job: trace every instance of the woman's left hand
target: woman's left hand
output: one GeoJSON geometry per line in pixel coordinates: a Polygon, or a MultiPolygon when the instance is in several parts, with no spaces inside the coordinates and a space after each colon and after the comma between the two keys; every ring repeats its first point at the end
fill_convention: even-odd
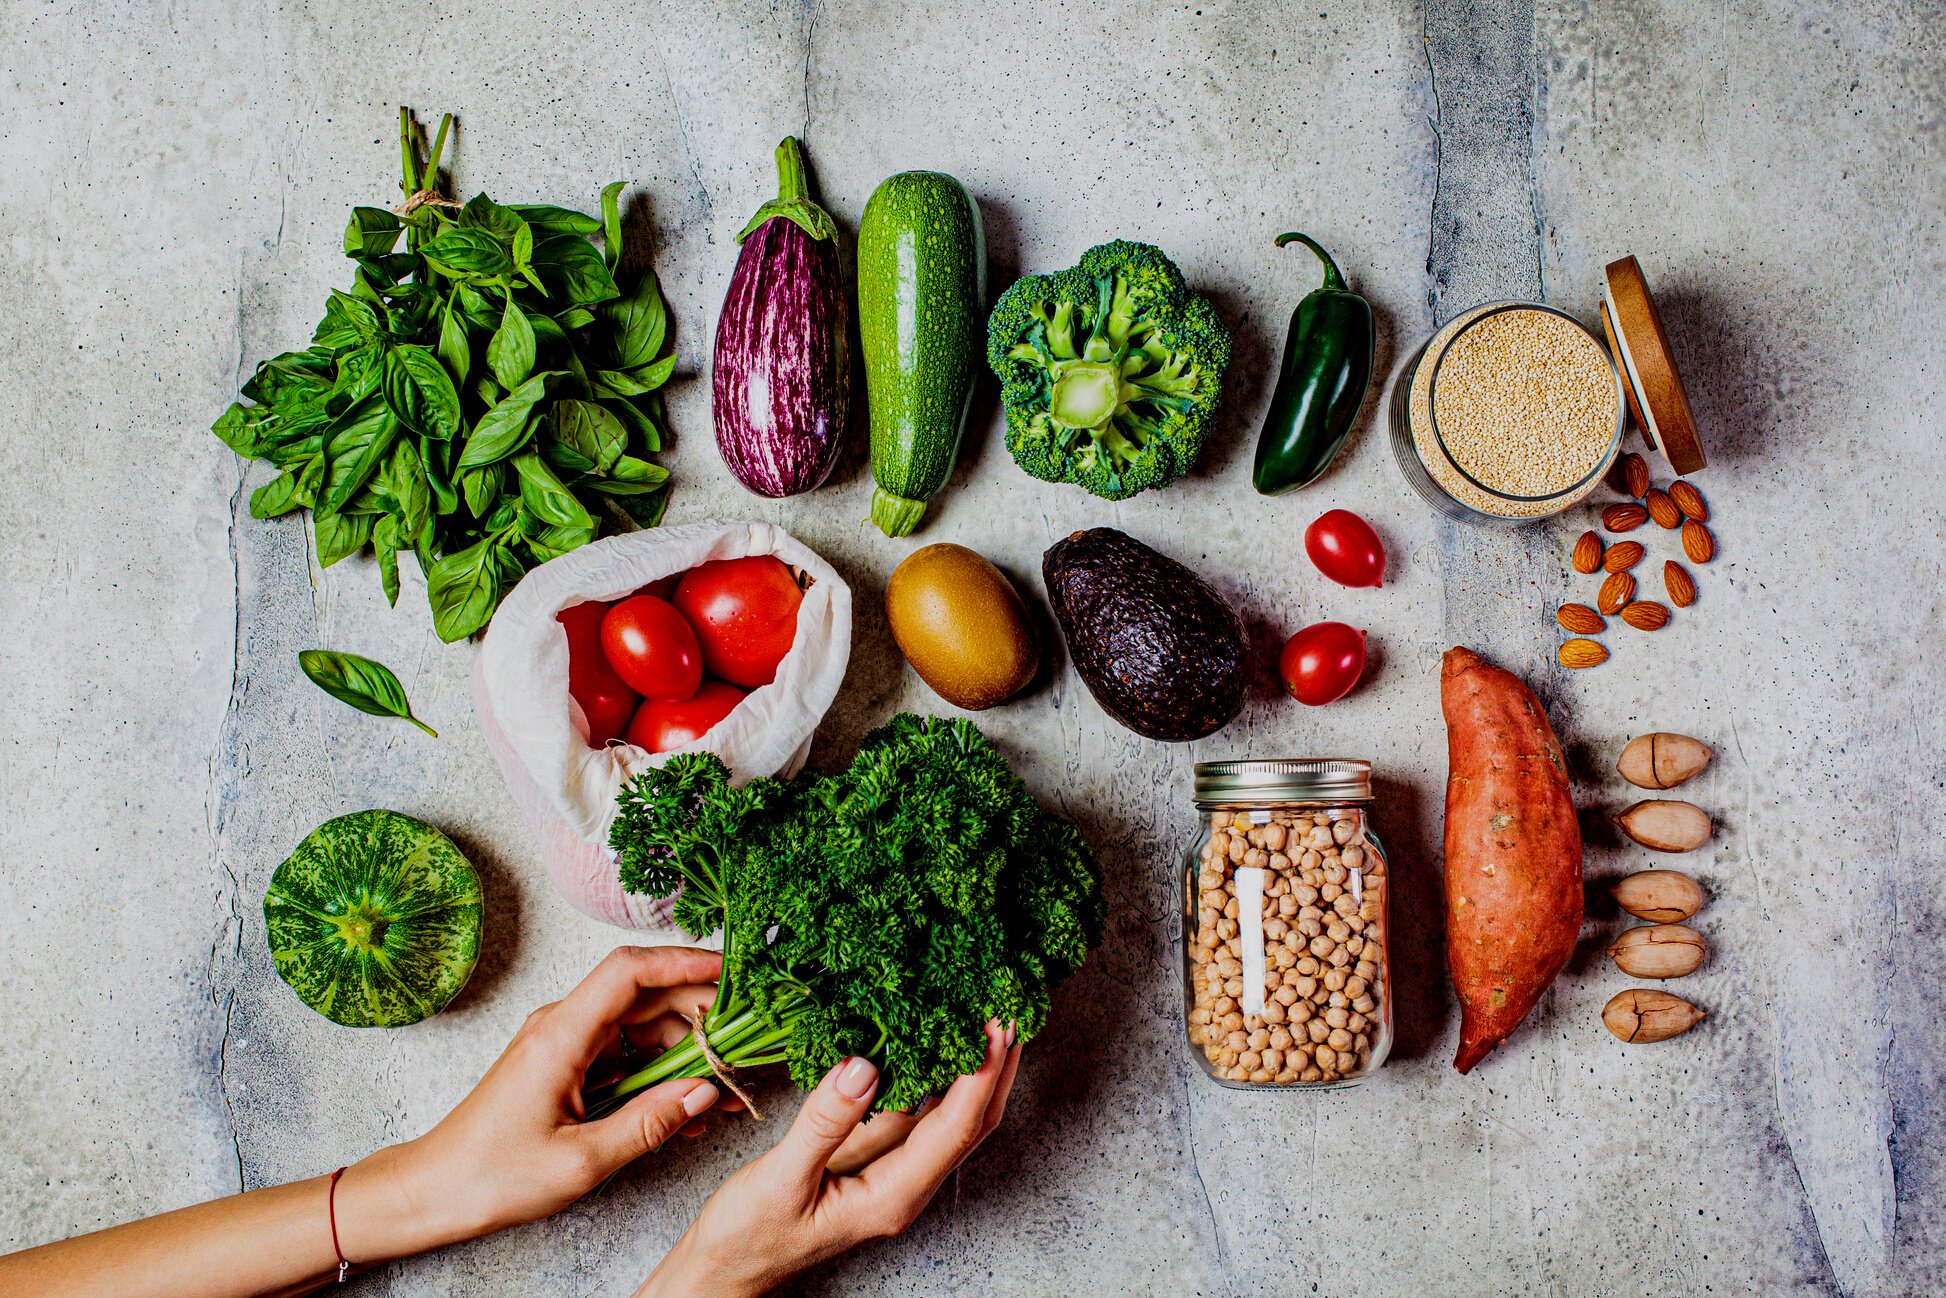
{"type": "Polygon", "coordinates": [[[682,1013],[700,1013],[713,997],[721,962],[717,952],[673,947],[619,947],[562,1000],[534,1011],[480,1082],[443,1121],[417,1140],[380,1151],[346,1171],[337,1188],[337,1225],[345,1256],[357,1264],[400,1257],[543,1218],[567,1206],[634,1159],[662,1144],[718,1103],[718,1086],[702,1079],[678,1079],[644,1090],[613,1115],[584,1123],[583,1088],[590,1070],[628,1044],[657,1050],[675,1044],[689,1030],[682,1013]]]}

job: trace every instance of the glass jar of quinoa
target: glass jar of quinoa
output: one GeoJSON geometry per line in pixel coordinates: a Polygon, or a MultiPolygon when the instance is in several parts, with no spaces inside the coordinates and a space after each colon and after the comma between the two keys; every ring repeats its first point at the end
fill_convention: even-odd
{"type": "Polygon", "coordinates": [[[1560,513],[1590,494],[1619,451],[1626,416],[1621,378],[1602,341],[1573,317],[1539,302],[1507,301],[1479,305],[1446,323],[1406,361],[1395,378],[1389,408],[1390,433],[1395,456],[1410,485],[1437,510],[1463,521],[1521,522],[1560,513]]]}
{"type": "Polygon", "coordinates": [[[1357,1083],[1384,1063],[1393,1037],[1390,970],[1387,948],[1388,868],[1366,815],[1372,799],[1369,761],[1343,759],[1278,759],[1198,763],[1193,778],[1201,831],[1186,860],[1183,924],[1186,1024],[1192,1054],[1209,1077],[1229,1087],[1332,1087],[1357,1083]]]}

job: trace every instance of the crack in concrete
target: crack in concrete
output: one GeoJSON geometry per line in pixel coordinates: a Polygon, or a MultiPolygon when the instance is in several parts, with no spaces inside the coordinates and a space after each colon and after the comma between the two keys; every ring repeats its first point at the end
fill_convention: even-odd
{"type": "Polygon", "coordinates": [[[804,41],[803,80],[803,120],[799,135],[800,140],[807,139],[812,119],[811,102],[811,71],[816,31],[824,9],[824,0],[816,0],[811,6],[804,41]]]}
{"type": "Polygon", "coordinates": [[[1177,1070],[1183,1081],[1184,1108],[1187,1124],[1185,1144],[1191,1170],[1201,1195],[1205,1211],[1210,1222],[1217,1261],[1229,1292],[1234,1295],[1240,1292],[1231,1257],[1225,1242],[1223,1230],[1201,1167],[1193,1131],[1195,1110],[1189,1067],[1177,1070]]]}
{"type": "MultiPolygon", "coordinates": [[[[222,1005],[223,1023],[215,1055],[215,1087],[225,1113],[236,1161],[236,1175],[239,1192],[247,1188],[241,1132],[228,1089],[227,1058],[235,1000],[234,986],[219,994],[218,985],[228,939],[233,959],[240,956],[243,923],[238,901],[241,883],[224,852],[224,839],[230,815],[239,795],[245,765],[236,749],[242,697],[249,685],[241,660],[244,634],[241,559],[238,540],[238,513],[244,508],[246,473],[239,459],[227,530],[227,547],[232,573],[233,628],[231,681],[224,714],[219,725],[209,764],[208,821],[213,855],[225,881],[220,891],[221,920],[211,948],[208,966],[210,1006],[222,1005]]],[[[240,373],[242,348],[241,284],[239,280],[237,330],[240,373]]]]}

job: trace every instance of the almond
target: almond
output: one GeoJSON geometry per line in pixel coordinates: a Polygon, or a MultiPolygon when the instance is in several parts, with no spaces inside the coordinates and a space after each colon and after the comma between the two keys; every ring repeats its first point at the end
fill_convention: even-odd
{"type": "Polygon", "coordinates": [[[1645,547],[1640,543],[1632,541],[1623,541],[1608,547],[1603,558],[1602,565],[1607,571],[1612,573],[1625,571],[1634,567],[1644,556],[1646,552],[1645,547]]]}
{"type": "Polygon", "coordinates": [[[1603,1024],[1624,1043],[1646,1043],[1663,1041],[1684,1033],[1706,1017],[1705,1011],[1678,997],[1660,990],[1630,988],[1619,993],[1608,1002],[1602,1013],[1603,1024]]]}
{"type": "Polygon", "coordinates": [[[1597,666],[1608,659],[1608,651],[1598,642],[1583,638],[1575,638],[1563,642],[1558,651],[1558,660],[1563,667],[1578,669],[1597,666]]]}
{"type": "Polygon", "coordinates": [[[1571,561],[1575,571],[1585,574],[1591,574],[1600,568],[1603,556],[1603,543],[1597,533],[1591,530],[1583,533],[1577,540],[1573,549],[1571,561]]]}
{"type": "Polygon", "coordinates": [[[1672,483],[1668,490],[1669,495],[1683,515],[1699,523],[1707,523],[1709,515],[1707,504],[1697,489],[1685,480],[1678,480],[1672,483]]]}
{"type": "Polygon", "coordinates": [[[1621,463],[1624,483],[1630,495],[1641,499],[1649,488],[1650,480],[1650,472],[1649,467],[1641,455],[1630,451],[1624,455],[1621,463]]]}
{"type": "Polygon", "coordinates": [[[1648,510],[1643,505],[1635,503],[1622,503],[1608,506],[1602,513],[1603,527],[1612,532],[1628,532],[1648,521],[1649,515],[1648,510]]]}
{"type": "Polygon", "coordinates": [[[1600,612],[1607,615],[1615,615],[1634,598],[1636,583],[1633,576],[1624,571],[1613,573],[1603,583],[1598,594],[1597,605],[1600,612]]]}
{"type": "Polygon", "coordinates": [[[1700,564],[1708,563],[1715,555],[1715,545],[1713,536],[1707,527],[1693,518],[1682,523],[1681,538],[1684,551],[1691,561],[1700,564]]]}
{"type": "Polygon", "coordinates": [[[1682,513],[1669,494],[1659,489],[1651,489],[1644,498],[1644,505],[1653,521],[1662,528],[1672,530],[1680,526],[1682,519],[1682,513]]]}
{"type": "Polygon", "coordinates": [[[1665,605],[1649,601],[1633,601],[1623,606],[1619,615],[1626,624],[1639,630],[1651,632],[1662,628],[1668,624],[1671,615],[1665,605]]]}
{"type": "Polygon", "coordinates": [[[1686,608],[1693,604],[1697,597],[1697,588],[1693,577],[1677,561],[1665,561],[1664,572],[1665,590],[1672,603],[1679,608],[1686,608]]]}
{"type": "Polygon", "coordinates": [[[1561,606],[1556,615],[1556,620],[1562,628],[1577,635],[1597,635],[1606,629],[1606,621],[1596,610],[1584,604],[1569,603],[1561,606]]]}

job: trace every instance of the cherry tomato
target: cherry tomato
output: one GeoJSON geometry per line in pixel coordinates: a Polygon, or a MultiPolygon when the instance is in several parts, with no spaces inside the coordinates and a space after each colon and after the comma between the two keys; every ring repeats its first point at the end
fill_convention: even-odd
{"type": "Polygon", "coordinates": [[[1343,697],[1356,685],[1364,669],[1366,656],[1366,633],[1341,622],[1321,622],[1304,628],[1291,637],[1282,650],[1279,661],[1280,677],[1288,693],[1306,705],[1320,706],[1343,697]]]}
{"type": "Polygon", "coordinates": [[[1381,586],[1385,559],[1383,546],[1375,531],[1363,518],[1347,510],[1336,509],[1324,513],[1308,527],[1305,534],[1306,551],[1314,565],[1331,580],[1350,587],[1381,586]]]}
{"type": "Polygon", "coordinates": [[[627,741],[654,753],[670,752],[701,737],[729,714],[746,695],[745,691],[718,680],[705,680],[691,698],[679,701],[644,701],[626,730],[627,741]]]}
{"type": "Polygon", "coordinates": [[[613,669],[602,648],[601,629],[609,604],[585,601],[556,615],[566,632],[569,650],[569,692],[580,708],[585,726],[583,738],[593,747],[605,747],[610,740],[621,737],[637,707],[639,696],[613,669]]]}
{"type": "Polygon", "coordinates": [[[702,657],[696,634],[678,610],[668,602],[652,595],[636,594],[608,609],[601,628],[602,645],[607,659],[621,679],[648,700],[680,701],[695,694],[702,678],[702,657]]]}
{"type": "Polygon", "coordinates": [[[708,673],[749,689],[772,683],[779,664],[792,645],[802,593],[788,567],[774,556],[762,555],[708,562],[686,573],[674,594],[674,603],[694,627],[708,673]]]}

